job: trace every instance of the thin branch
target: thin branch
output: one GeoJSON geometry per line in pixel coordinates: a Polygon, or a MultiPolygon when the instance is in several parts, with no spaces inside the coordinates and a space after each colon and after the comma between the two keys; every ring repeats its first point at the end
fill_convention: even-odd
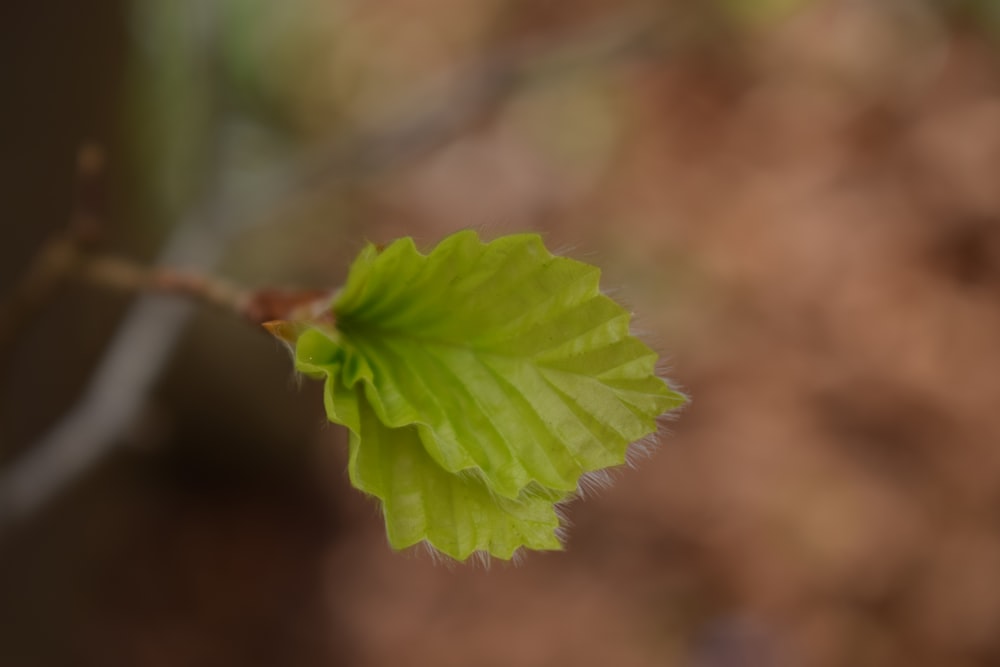
{"type": "Polygon", "coordinates": [[[330,315],[322,313],[331,296],[330,290],[266,288],[252,289],[238,286],[221,278],[205,273],[168,267],[146,266],[124,258],[88,252],[73,234],[64,234],[56,237],[43,247],[31,268],[10,298],[0,309],[5,326],[0,330],[7,338],[3,341],[12,343],[37,310],[46,303],[58,286],[73,279],[79,279],[97,287],[133,294],[157,294],[178,297],[216,308],[258,325],[285,320],[329,321],[330,315]]]}
{"type": "Polygon", "coordinates": [[[219,279],[198,273],[158,267],[146,267],[117,257],[99,256],[88,259],[82,263],[79,272],[81,278],[93,284],[131,293],[140,292],[150,292],[181,296],[238,314],[243,314],[250,297],[248,291],[219,279]]]}
{"type": "Polygon", "coordinates": [[[290,320],[332,323],[332,314],[325,311],[331,299],[331,290],[288,288],[244,288],[209,274],[166,267],[147,267],[125,259],[109,256],[93,256],[81,261],[79,276],[93,285],[131,293],[152,293],[186,298],[227,312],[256,325],[268,325],[276,321],[290,320]]]}

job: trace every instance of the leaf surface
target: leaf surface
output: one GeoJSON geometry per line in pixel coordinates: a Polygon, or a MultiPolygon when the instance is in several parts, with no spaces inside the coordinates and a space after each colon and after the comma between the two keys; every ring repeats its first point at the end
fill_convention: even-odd
{"type": "Polygon", "coordinates": [[[414,425],[390,429],[378,419],[358,387],[349,390],[340,380],[336,362],[327,363],[337,356],[330,340],[317,331],[308,331],[299,340],[300,369],[313,375],[325,375],[325,402],[330,418],[347,426],[350,431],[349,476],[355,487],[378,498],[382,503],[388,539],[393,548],[404,549],[425,540],[438,550],[458,560],[463,560],[478,551],[508,560],[521,547],[539,550],[559,550],[561,545],[556,535],[559,519],[554,506],[559,497],[542,489],[525,490],[517,500],[495,496],[475,470],[455,475],[440,467],[426,452],[414,425]]]}
{"type": "Polygon", "coordinates": [[[382,500],[391,543],[398,548],[425,539],[456,559],[481,549],[507,559],[518,545],[544,549],[559,547],[553,532],[559,524],[552,504],[576,491],[582,475],[623,463],[628,445],[656,431],[656,418],[686,401],[655,373],[657,354],[629,333],[630,313],[600,292],[598,268],[548,253],[537,234],[519,234],[484,243],[471,231],[451,235],[425,256],[406,237],[380,251],[369,244],[352,266],[346,283],[332,304],[336,326],[318,326],[306,331],[296,342],[296,367],[302,372],[326,379],[325,401],[329,419],[352,430],[349,471],[353,484],[382,500]]]}

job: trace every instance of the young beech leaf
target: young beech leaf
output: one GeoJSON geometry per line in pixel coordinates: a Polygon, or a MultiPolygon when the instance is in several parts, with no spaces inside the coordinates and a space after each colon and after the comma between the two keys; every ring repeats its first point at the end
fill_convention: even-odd
{"type": "Polygon", "coordinates": [[[296,367],[302,372],[326,379],[325,403],[329,419],[351,429],[350,477],[356,486],[382,500],[391,544],[399,548],[425,539],[449,556],[462,559],[478,549],[508,559],[517,547],[557,548],[555,504],[576,490],[582,475],[623,463],[629,444],[656,431],[656,418],[686,400],[655,374],[656,354],[629,333],[629,312],[599,292],[599,269],[548,253],[537,234],[519,234],[484,243],[470,230],[449,236],[426,256],[417,251],[410,238],[398,240],[381,251],[368,245],[352,266],[346,284],[331,304],[335,323],[308,328],[296,341],[296,367]]]}

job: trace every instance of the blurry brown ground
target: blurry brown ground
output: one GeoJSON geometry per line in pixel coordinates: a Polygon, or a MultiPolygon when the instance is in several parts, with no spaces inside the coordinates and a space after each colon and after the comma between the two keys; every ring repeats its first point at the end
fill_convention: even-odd
{"type": "MultiPolygon", "coordinates": [[[[1000,57],[980,26],[948,23],[919,4],[824,2],[763,24],[712,22],[713,30],[683,32],[670,47],[513,97],[446,145],[338,195],[350,221],[321,232],[330,206],[314,196],[281,221],[244,235],[231,249],[225,270],[248,281],[338,280],[361,241],[410,234],[428,245],[451,230],[473,225],[488,234],[540,229],[550,244],[605,267],[605,283],[634,306],[647,337],[670,356],[671,376],[695,398],[649,459],[620,473],[615,486],[570,507],[572,527],[565,553],[527,555],[519,566],[438,565],[421,552],[394,554],[386,546],[376,508],[346,484],[343,432],[324,423],[317,387],[295,387],[283,350],[218,314],[199,315],[123,447],[52,505],[0,541],[0,665],[556,665],[829,666],[1000,665],[1000,57]],[[567,126],[587,141],[539,149],[567,126]]],[[[15,451],[43,432],[78,392],[126,301],[75,287],[35,327],[2,394],[0,443],[15,451]]],[[[4,288],[13,281],[33,245],[60,222],[56,204],[46,200],[44,221],[27,204],[4,224],[4,288]]],[[[556,35],[586,14],[612,10],[589,3],[514,8],[509,35],[556,35]]],[[[152,241],[119,220],[127,252],[146,253],[152,241]]],[[[51,160],[69,164],[74,137],[47,144],[51,160]]],[[[440,18],[475,10],[442,0],[425,8],[440,18]]],[[[69,177],[53,170],[42,191],[66,190],[69,177]]]]}

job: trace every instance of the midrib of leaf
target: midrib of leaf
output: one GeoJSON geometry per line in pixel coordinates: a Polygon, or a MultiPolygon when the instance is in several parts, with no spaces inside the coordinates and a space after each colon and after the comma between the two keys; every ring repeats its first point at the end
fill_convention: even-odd
{"type": "MultiPolygon", "coordinates": [[[[384,327],[365,322],[354,322],[349,320],[338,322],[337,329],[358,348],[358,342],[374,338],[403,340],[419,346],[451,348],[471,352],[475,355],[528,363],[540,367],[548,367],[565,373],[590,378],[594,376],[591,372],[562,369],[555,365],[562,357],[546,360],[537,358],[555,349],[566,345],[571,341],[561,340],[548,347],[538,349],[526,354],[508,353],[464,342],[415,334],[406,329],[384,327]]],[[[620,316],[614,316],[596,323],[593,327],[579,333],[575,337],[585,336],[617,320],[620,316]]],[[[609,346],[628,338],[625,336],[607,345],[609,346]]],[[[655,358],[655,353],[651,349],[648,354],[655,358]]]]}

